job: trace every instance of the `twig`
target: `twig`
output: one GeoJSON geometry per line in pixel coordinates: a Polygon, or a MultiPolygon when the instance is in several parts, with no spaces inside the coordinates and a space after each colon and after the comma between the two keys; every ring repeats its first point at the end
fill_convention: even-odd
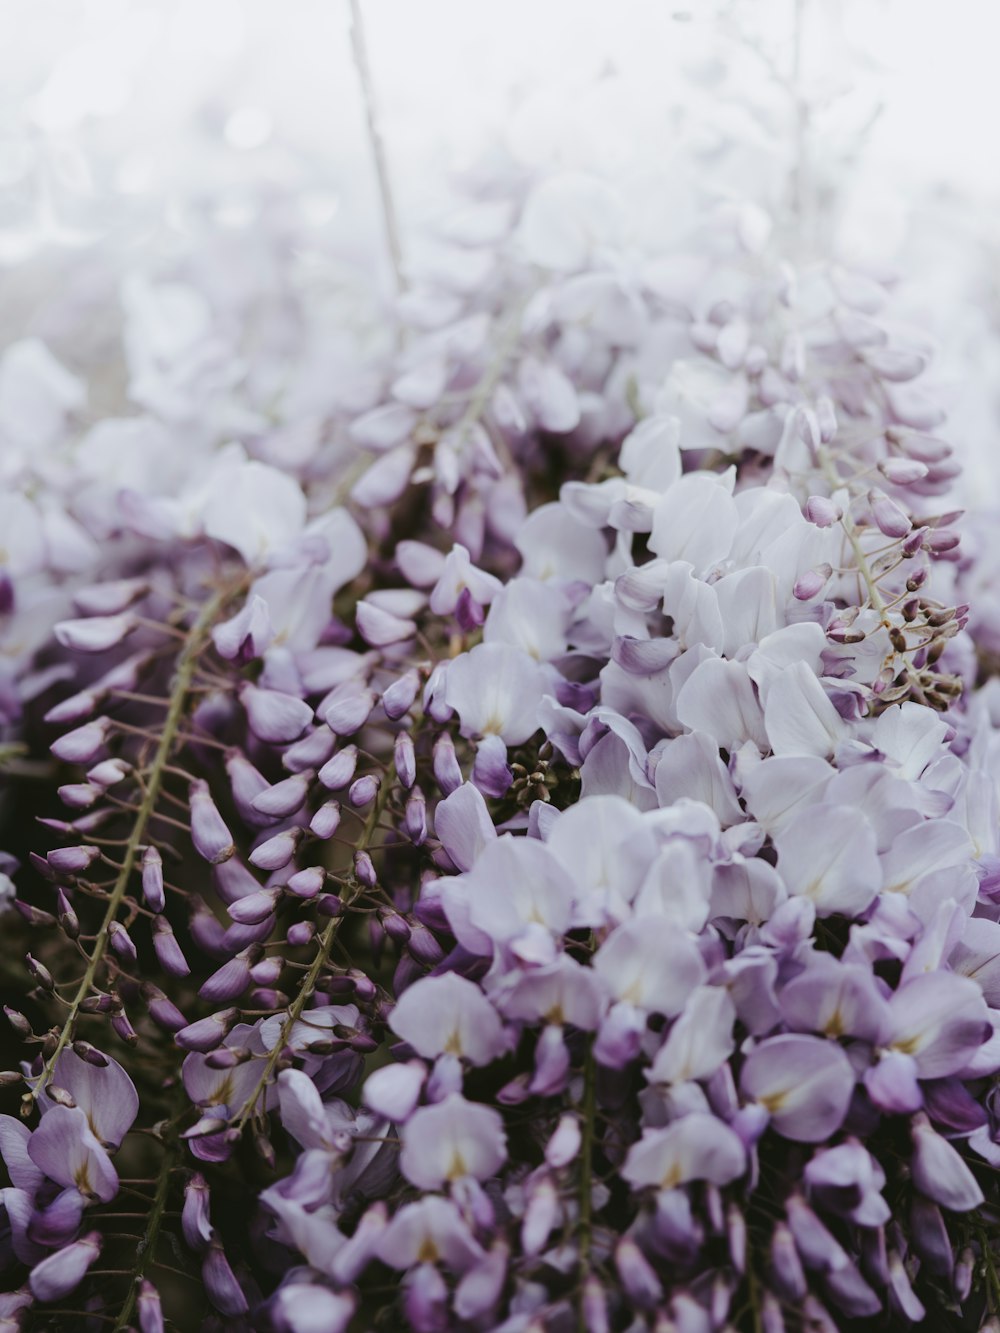
{"type": "Polygon", "coordinates": [[[373,82],[368,58],[360,0],[349,0],[351,17],[351,44],[362,92],[369,140],[375,165],[387,243],[398,291],[402,293],[407,290],[408,284],[404,268],[398,223],[384,147],[378,123],[373,82]]]}
{"type": "Polygon", "coordinates": [[[51,1080],[58,1059],[71,1039],[83,1000],[89,995],[108,945],[110,926],[116,919],[137,860],[140,847],[144,846],[146,827],[153,815],[166,764],[170,756],[183,716],[196,660],[221,609],[234,594],[234,589],[230,586],[215,593],[206,603],[188,634],[180,656],[169,699],[169,706],[148,780],[113,888],[110,893],[104,919],[96,937],[93,949],[52,1053],[31,1088],[31,1096],[36,1102],[51,1080]]]}
{"type": "Polygon", "coordinates": [[[591,1272],[593,1168],[593,1157],[596,1102],[596,1064],[593,1052],[593,1043],[589,1041],[584,1063],[584,1085],[580,1113],[582,1119],[579,1182],[578,1245],[578,1280],[579,1284],[578,1333],[588,1333],[584,1296],[587,1280],[591,1272]]]}

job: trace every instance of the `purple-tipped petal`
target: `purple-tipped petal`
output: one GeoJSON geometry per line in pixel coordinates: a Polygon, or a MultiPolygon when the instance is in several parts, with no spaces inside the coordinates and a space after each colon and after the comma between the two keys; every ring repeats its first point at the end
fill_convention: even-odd
{"type": "Polygon", "coordinates": [[[48,1256],[33,1267],[29,1279],[29,1284],[35,1299],[44,1303],[58,1300],[75,1290],[101,1252],[102,1239],[99,1232],[91,1231],[79,1240],[48,1256]]]}

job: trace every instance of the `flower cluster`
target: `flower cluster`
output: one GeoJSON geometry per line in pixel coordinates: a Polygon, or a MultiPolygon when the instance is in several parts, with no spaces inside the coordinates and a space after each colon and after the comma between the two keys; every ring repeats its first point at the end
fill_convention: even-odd
{"type": "Polygon", "coordinates": [[[281,1333],[405,1327],[415,1330],[723,1330],[990,1329],[1000,1317],[995,1169],[1000,1166],[1000,768],[989,605],[975,606],[985,562],[961,551],[950,487],[959,472],[926,380],[930,342],[899,319],[890,289],[868,274],[825,263],[790,265],[759,207],[715,206],[677,251],[646,253],[630,244],[619,200],[604,182],[570,174],[480,189],[439,240],[439,256],[395,302],[393,341],[328,328],[305,293],[283,305],[278,278],[262,303],[272,342],[243,349],[237,333],[255,295],[235,280],[206,295],[193,281],[218,249],[123,288],[130,414],[84,424],[85,386],[34,339],[13,345],[0,362],[3,553],[0,587],[4,761],[25,788],[41,774],[54,790],[30,801],[41,831],[0,864],[12,931],[27,937],[27,973],[6,1013],[25,1049],[2,1083],[21,1113],[0,1118],[8,1293],[0,1296],[0,1327],[194,1327],[281,1333]]]}

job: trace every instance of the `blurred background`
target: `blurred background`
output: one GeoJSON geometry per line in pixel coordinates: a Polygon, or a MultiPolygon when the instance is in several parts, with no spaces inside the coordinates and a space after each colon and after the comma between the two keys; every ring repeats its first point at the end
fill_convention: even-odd
{"type": "MultiPolygon", "coordinates": [[[[975,0],[662,0],[509,0],[501,8],[453,0],[361,0],[365,42],[408,274],[436,273],[452,256],[424,239],[479,179],[492,198],[558,170],[590,173],[613,182],[625,203],[627,242],[638,252],[663,251],[695,224],[705,196],[753,200],[777,221],[795,211],[808,257],[835,257],[902,277],[913,319],[931,327],[942,345],[940,370],[953,406],[952,438],[964,443],[974,493],[1000,501],[1000,472],[993,459],[1000,379],[1000,151],[1000,82],[993,75],[1000,36],[1000,7],[975,0]]],[[[276,289],[273,246],[292,252],[298,280],[323,293],[323,319],[377,330],[393,287],[357,63],[352,49],[350,0],[4,0],[0,50],[0,332],[4,344],[38,334],[73,371],[87,372],[94,420],[118,400],[119,298],[125,276],[167,270],[177,255],[197,250],[203,287],[276,289]]],[[[198,319],[189,309],[170,311],[170,322],[198,319]]]]}

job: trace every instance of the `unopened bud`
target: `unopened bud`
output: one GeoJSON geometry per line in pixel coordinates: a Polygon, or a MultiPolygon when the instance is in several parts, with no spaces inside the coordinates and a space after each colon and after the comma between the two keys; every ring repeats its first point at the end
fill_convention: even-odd
{"type": "Polygon", "coordinates": [[[146,903],[153,912],[162,912],[165,904],[164,882],[161,856],[156,847],[147,846],[142,856],[141,871],[142,892],[146,903]]]}
{"type": "Polygon", "coordinates": [[[138,1042],[138,1036],[124,1010],[120,1010],[112,1015],[111,1020],[112,1027],[119,1039],[129,1046],[135,1046],[138,1042]]]}
{"type": "Polygon", "coordinates": [[[867,494],[874,521],[884,535],[896,539],[905,537],[911,532],[912,522],[902,509],[882,491],[873,489],[867,494]]]}
{"type": "Polygon", "coordinates": [[[369,888],[374,887],[377,881],[374,865],[368,851],[359,850],[354,853],[354,872],[359,882],[369,888]]]}
{"type": "MultiPolygon", "coordinates": [[[[51,914],[41,909],[36,908],[20,899],[15,899],[13,904],[15,908],[29,926],[41,928],[55,926],[56,918],[51,914]]],[[[43,859],[42,864],[47,864],[43,859]]],[[[31,857],[34,861],[34,853],[31,857]]]]}
{"type": "Polygon", "coordinates": [[[805,516],[810,523],[822,528],[830,527],[842,517],[843,510],[830,499],[823,496],[815,495],[808,498],[804,507],[805,516]]]}
{"type": "Polygon", "coordinates": [[[80,931],[80,925],[78,917],[62,887],[57,887],[57,908],[59,925],[70,940],[74,940],[78,938],[80,931]]]}
{"type": "Polygon", "coordinates": [[[913,459],[894,458],[882,460],[877,466],[889,482],[903,486],[912,484],[927,477],[929,469],[925,464],[913,459]]]}
{"type": "Polygon", "coordinates": [[[109,1060],[103,1053],[87,1041],[80,1040],[72,1042],[72,1049],[76,1055],[87,1063],[97,1068],[104,1068],[108,1066],[109,1060]]]}
{"type": "Polygon", "coordinates": [[[112,921],[108,927],[108,939],[113,950],[119,957],[128,962],[134,962],[137,958],[137,953],[134,943],[125,927],[119,921],[112,921]]]}
{"type": "Polygon", "coordinates": [[[25,1016],[18,1011],[10,1007],[5,1005],[4,1012],[11,1026],[17,1034],[24,1038],[32,1037],[33,1033],[31,1025],[25,1016]]]}
{"type": "Polygon", "coordinates": [[[793,588],[793,595],[797,600],[808,601],[817,596],[823,589],[830,576],[829,566],[826,570],[818,569],[808,571],[799,577],[796,581],[793,588]]]}
{"type": "Polygon", "coordinates": [[[27,967],[32,976],[41,988],[50,992],[54,990],[54,981],[49,970],[29,953],[26,957],[27,967]]]}
{"type": "Polygon", "coordinates": [[[396,735],[394,746],[394,765],[400,782],[405,789],[413,785],[416,775],[416,760],[414,744],[411,736],[406,732],[401,732],[396,735]]]}

